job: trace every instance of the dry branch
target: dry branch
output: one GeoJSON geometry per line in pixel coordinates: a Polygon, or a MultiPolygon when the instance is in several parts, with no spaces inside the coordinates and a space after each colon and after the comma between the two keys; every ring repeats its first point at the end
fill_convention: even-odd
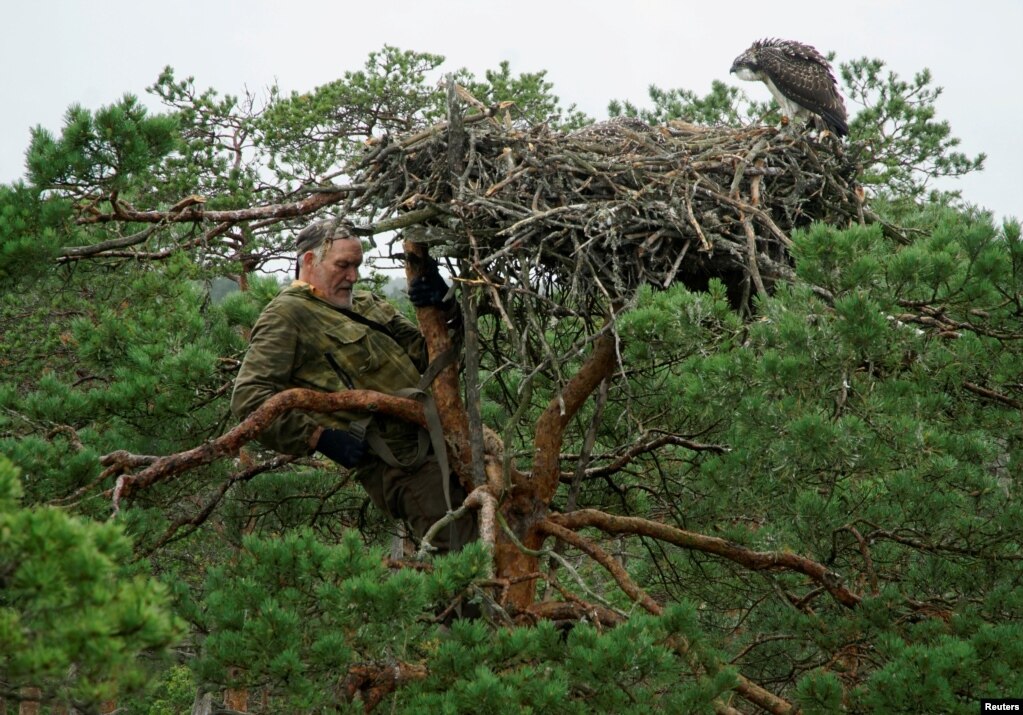
{"type": "MultiPolygon", "coordinates": [[[[75,220],[78,225],[117,222],[127,222],[157,224],[185,222],[200,222],[233,223],[271,218],[284,218],[308,215],[324,207],[340,202],[347,194],[360,192],[364,187],[355,185],[333,187],[313,193],[307,197],[291,203],[266,205],[234,210],[205,210],[203,203],[197,203],[184,210],[173,211],[137,210],[115,199],[112,202],[112,212],[82,215],[75,220]]],[[[73,255],[90,247],[76,247],[64,250],[64,255],[73,255]]]]}
{"type": "Polygon", "coordinates": [[[148,557],[162,547],[173,540],[184,538],[197,529],[203,522],[207,520],[232,486],[238,483],[248,481],[258,475],[276,470],[295,461],[296,457],[288,455],[279,455],[270,461],[254,465],[236,474],[232,475],[215,490],[212,497],[194,515],[181,517],[175,520],[153,544],[147,546],[142,552],[142,557],[148,557]],[[193,527],[184,534],[177,533],[185,526],[193,527]]]}
{"type": "Polygon", "coordinates": [[[536,620],[548,620],[558,622],[576,623],[584,619],[601,627],[613,627],[624,623],[625,619],[614,611],[600,605],[584,603],[581,599],[576,598],[570,601],[544,601],[533,604],[526,610],[525,614],[536,620]]]}
{"type": "Polygon", "coordinates": [[[539,125],[527,129],[506,127],[497,122],[467,121],[461,131],[445,122],[436,131],[398,138],[357,165],[353,179],[365,189],[359,201],[378,206],[386,216],[432,207],[436,215],[423,224],[436,230],[417,239],[442,247],[447,254],[466,259],[471,253],[467,236],[472,235],[479,251],[478,267],[505,278],[517,275],[515,259],[530,257],[533,280],[575,290],[570,302],[581,306],[609,290],[620,296],[647,282],[662,286],[676,279],[698,288],[715,276],[730,284],[759,279],[766,288],[786,275],[791,230],[817,221],[846,225],[859,220],[863,208],[856,192],[856,170],[837,141],[783,135],[770,128],[702,128],[689,125],[648,126],[637,119],[620,118],[567,134],[539,125]],[[463,157],[459,167],[452,166],[453,157],[463,157]]]}
{"type": "Polygon", "coordinates": [[[621,564],[601,549],[591,542],[577,534],[569,528],[562,526],[549,518],[538,525],[541,530],[577,548],[591,557],[607,570],[630,599],[655,616],[663,615],[663,607],[633,581],[621,564]]]}
{"type": "Polygon", "coordinates": [[[369,713],[389,694],[407,683],[425,679],[429,674],[426,666],[420,663],[407,663],[398,661],[387,663],[361,663],[350,666],[338,689],[339,700],[351,703],[358,695],[362,701],[364,712],[369,713]]]}
{"type": "MultiPolygon", "coordinates": [[[[606,459],[610,462],[604,466],[588,468],[584,470],[583,476],[587,479],[599,478],[620,472],[638,457],[655,451],[661,447],[668,445],[677,446],[696,452],[709,452],[717,454],[723,454],[730,451],[730,447],[723,445],[701,443],[676,434],[662,434],[650,440],[649,433],[644,433],[635,443],[622,449],[620,454],[601,455],[596,457],[592,457],[590,461],[602,460],[606,459]]],[[[573,479],[573,474],[564,472],[561,476],[561,483],[567,483],[573,479]]],[[[581,455],[562,454],[561,459],[566,460],[574,460],[579,459],[581,455]]]]}

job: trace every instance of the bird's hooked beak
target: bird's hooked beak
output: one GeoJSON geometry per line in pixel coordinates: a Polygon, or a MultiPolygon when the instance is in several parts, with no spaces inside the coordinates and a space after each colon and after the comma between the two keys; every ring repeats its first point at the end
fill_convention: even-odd
{"type": "Polygon", "coordinates": [[[755,81],[759,79],[758,73],[746,65],[742,64],[737,61],[732,66],[730,70],[730,74],[735,74],[737,78],[746,81],[755,81]]]}

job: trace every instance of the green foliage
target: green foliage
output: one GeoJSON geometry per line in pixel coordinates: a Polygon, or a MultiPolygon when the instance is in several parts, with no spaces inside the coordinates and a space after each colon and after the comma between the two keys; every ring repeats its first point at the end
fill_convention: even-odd
{"type": "Polygon", "coordinates": [[[131,555],[131,544],[118,527],[70,517],[60,510],[46,507],[21,507],[17,472],[6,458],[0,456],[0,643],[0,695],[14,696],[24,687],[36,687],[55,702],[72,703],[81,708],[95,707],[99,702],[143,686],[155,661],[148,667],[139,656],[157,656],[180,636],[179,627],[167,609],[166,591],[156,582],[128,572],[124,566],[131,555]]]}
{"type": "MultiPolygon", "coordinates": [[[[468,70],[462,69],[455,73],[454,79],[464,86],[479,100],[488,106],[506,102],[514,103],[514,114],[518,120],[527,125],[533,125],[547,122],[556,128],[567,130],[577,129],[593,121],[572,104],[563,109],[559,98],[552,93],[553,84],[547,80],[547,70],[531,73],[523,73],[513,77],[509,61],[502,61],[498,70],[486,70],[482,80],[475,78],[468,70]]],[[[438,108],[437,115],[447,110],[438,108]]]]}
{"type": "MultiPolygon", "coordinates": [[[[283,98],[273,89],[265,112],[253,122],[254,137],[259,149],[270,157],[267,164],[282,182],[316,182],[362,152],[368,139],[409,130],[446,116],[446,91],[438,85],[436,72],[445,60],[439,55],[402,50],[386,45],[380,52],[371,52],[362,70],[345,72],[341,78],[307,92],[294,92],[283,98]]],[[[489,105],[508,100],[515,103],[515,115],[530,123],[549,121],[559,126],[576,127],[586,123],[587,118],[572,106],[563,110],[545,71],[512,75],[509,63],[503,62],[497,70],[487,70],[482,80],[463,68],[452,75],[481,101],[489,105]]]]}
{"type": "Polygon", "coordinates": [[[1023,683],[1023,647],[1020,643],[1018,625],[986,625],[966,636],[940,635],[914,645],[897,640],[881,640],[882,654],[887,662],[886,666],[873,674],[854,694],[859,709],[868,712],[901,714],[920,712],[921,695],[929,710],[966,715],[977,711],[979,697],[998,698],[1018,691],[1023,683]]]}
{"type": "Polygon", "coordinates": [[[254,151],[256,130],[254,117],[260,109],[257,99],[251,96],[241,98],[230,95],[220,96],[215,89],[197,91],[192,77],[177,81],[172,68],[167,66],[149,90],[167,106],[177,126],[176,150],[163,161],[145,199],[147,208],[166,209],[187,194],[199,195],[207,199],[206,208],[223,210],[247,207],[260,198],[265,189],[260,177],[264,163],[254,151]]]}
{"type": "Polygon", "coordinates": [[[954,149],[961,141],[952,135],[949,122],[936,119],[935,103],[942,93],[942,87],[933,87],[931,73],[926,68],[915,74],[912,81],[903,80],[893,71],[884,72],[885,63],[878,59],[861,58],[841,65],[840,73],[850,100],[863,106],[850,121],[850,141],[857,146],[858,158],[864,168],[863,184],[906,201],[921,198],[933,180],[942,177],[957,177],[983,168],[986,157],[983,153],[970,157],[954,149]]]}
{"type": "Polygon", "coordinates": [[[176,665],[165,671],[161,679],[150,682],[143,694],[135,699],[126,699],[124,705],[128,712],[144,715],[182,715],[190,712],[195,698],[196,686],[191,672],[186,666],[176,665]]]}
{"type": "Polygon", "coordinates": [[[877,228],[816,226],[794,238],[800,281],[757,305],[758,320],[747,326],[729,320],[720,287],[699,296],[680,289],[645,296],[623,322],[624,361],[637,376],[629,416],[637,422],[730,446],[727,453],[711,456],[662,455],[643,472],[662,480],[658,506],[688,530],[719,533],[754,550],[796,552],[824,563],[860,592],[879,591],[851,614],[825,601],[802,613],[769,597],[774,588],[804,593],[790,576],[775,576],[759,587],[718,561],[651,552],[656,569],[636,573],[658,579],[665,594],[680,592],[708,604],[703,627],[721,629],[734,649],[752,648],[738,664],[755,681],[805,671],[794,684],[794,697],[809,712],[920,712],[921,707],[950,712],[975,711],[978,696],[1018,691],[1015,645],[1023,603],[1000,586],[1015,580],[1023,520],[1019,499],[1020,412],[1011,406],[1021,381],[1021,250],[1015,221],[1000,228],[946,209],[925,237],[904,248],[890,243],[877,228]],[[724,614],[743,601],[714,585],[723,579],[747,594],[738,622],[724,614]],[[977,385],[1007,396],[1009,403],[985,399],[977,385]],[[811,284],[835,296],[830,305],[813,296],[811,284]],[[980,641],[995,649],[988,660],[975,655],[980,641]],[[868,642],[870,657],[856,654],[868,642]]]}
{"type": "Polygon", "coordinates": [[[41,127],[33,129],[31,145],[26,155],[29,181],[40,187],[59,185],[85,198],[102,199],[115,192],[124,192],[150,180],[152,167],[176,147],[177,124],[173,118],[164,116],[151,117],[134,96],[126,95],[120,102],[93,112],[77,105],[71,106],[66,115],[64,129],[59,139],[41,127]]]}
{"type": "Polygon", "coordinates": [[[683,635],[672,626],[695,625],[691,619],[678,618],[674,611],[661,618],[637,615],[619,628],[603,633],[588,625],[577,625],[566,635],[547,622],[533,628],[493,631],[480,622],[456,622],[432,656],[430,676],[398,699],[410,713],[441,712],[508,714],[526,712],[578,713],[712,712],[711,700],[732,684],[729,677],[685,682],[681,677],[689,667],[671,647],[671,639],[683,635]]]}
{"type": "Polygon", "coordinates": [[[43,200],[39,191],[28,187],[19,182],[10,186],[0,186],[0,285],[6,289],[17,284],[30,285],[31,280],[51,270],[50,262],[56,257],[60,243],[59,235],[70,215],[70,202],[55,200],[43,200]]]}
{"type": "Polygon", "coordinates": [[[268,167],[277,172],[279,179],[315,181],[335,169],[338,164],[362,150],[366,139],[392,132],[408,131],[425,120],[424,112],[434,104],[438,90],[428,83],[427,74],[443,63],[443,57],[385,46],[381,52],[371,52],[362,70],[345,72],[341,78],[307,92],[293,92],[289,97],[281,97],[274,91],[267,109],[255,124],[259,146],[270,157],[268,167]]]}
{"type": "MultiPolygon", "coordinates": [[[[223,233],[199,220],[159,226],[91,219],[120,207],[165,210],[187,194],[200,194],[211,211],[290,202],[338,182],[367,142],[435,120],[444,110],[441,57],[387,47],[333,83],[285,97],[272,87],[263,100],[202,91],[167,68],[153,87],[168,113],[151,117],[132,97],[95,112],[73,107],[60,138],[38,129],[29,152],[29,182],[0,187],[0,445],[24,474],[24,499],[7,463],[0,463],[0,677],[5,693],[32,682],[55,700],[117,698],[128,713],[185,712],[196,688],[245,687],[268,698],[270,712],[357,711],[338,694],[351,665],[405,663],[423,670],[380,704],[391,712],[713,712],[715,698],[729,699],[737,671],[811,712],[912,713],[923,701],[949,713],[973,710],[977,697],[1019,692],[1022,599],[1017,585],[1023,522],[1020,506],[1023,254],[1020,225],[949,209],[947,198],[911,212],[933,179],[979,169],[983,159],[959,156],[947,125],[936,121],[928,73],[907,84],[867,60],[842,68],[852,100],[868,105],[850,124],[870,181],[912,240],[897,245],[875,226],[813,226],[793,237],[796,280],[758,301],[751,321],[731,311],[725,285],[712,280],[706,292],[644,289],[617,320],[622,367],[610,384],[587,467],[571,499],[580,506],[647,518],[758,551],[794,554],[820,562],[861,601],[848,609],[800,572],[751,569],[718,556],[649,538],[611,539],[589,532],[666,611],[660,619],[641,615],[603,571],[569,549],[561,586],[584,601],[602,599],[629,616],[619,628],[602,630],[588,623],[511,627],[497,611],[489,619],[438,627],[435,615],[460,597],[480,604],[491,564],[480,547],[432,562],[432,570],[387,570],[379,548],[392,526],[369,510],[364,492],[329,464],[311,458],[276,469],[258,448],[136,493],[112,528],[105,496],[117,472],[100,455],[173,453],[218,436],[233,423],[226,402],[248,328],[279,289],[279,280],[255,272],[286,255],[293,228],[310,216],[243,222],[223,233]],[[180,664],[143,660],[176,637],[182,646],[180,664]],[[245,288],[216,300],[209,286],[223,275],[245,288]],[[89,261],[79,257],[110,242],[126,248],[89,261]],[[166,614],[167,602],[192,629],[183,637],[166,614]],[[628,453],[636,454],[622,469],[600,471],[628,453]],[[76,516],[38,505],[58,501],[76,516]],[[636,449],[670,436],[657,450],[636,449]]],[[[483,364],[484,422],[503,429],[509,451],[528,465],[535,438],[528,428],[586,356],[570,350],[595,330],[587,316],[533,316],[539,324],[514,335],[492,314],[479,321],[483,344],[530,355],[552,346],[568,355],[547,374],[515,371],[498,361],[483,364]]],[[[559,101],[544,71],[516,74],[504,63],[480,79],[461,69],[455,77],[485,104],[513,101],[512,119],[572,128],[589,120],[559,101]]],[[[717,82],[708,95],[651,88],[652,110],[614,102],[610,112],[711,124],[760,122],[770,109],[717,82]]],[[[568,427],[565,465],[576,466],[597,408],[590,402],[568,427]]],[[[553,501],[558,509],[570,502],[566,488],[553,501]]]]}
{"type": "Polygon", "coordinates": [[[609,103],[608,110],[610,116],[635,116],[650,124],[664,124],[675,119],[708,126],[725,125],[733,126],[748,123],[767,114],[769,105],[753,102],[738,88],[729,86],[719,80],[715,80],[709,93],[702,98],[692,91],[683,88],[663,89],[652,84],[647,92],[654,107],[648,109],[638,107],[627,100],[613,100],[609,103]]]}
{"type": "MultiPolygon", "coordinates": [[[[223,432],[228,411],[221,399],[233,379],[231,359],[242,354],[244,343],[224,312],[209,304],[192,279],[193,268],[183,256],[170,260],[160,272],[145,270],[123,271],[114,282],[87,266],[65,279],[52,274],[27,293],[5,293],[0,299],[0,358],[5,362],[5,383],[0,388],[0,447],[28,476],[26,490],[32,503],[64,497],[95,481],[102,471],[98,456],[123,448],[141,454],[164,454],[186,449],[223,432]]],[[[102,499],[79,504],[81,511],[105,518],[109,507],[102,499]]],[[[224,472],[228,465],[220,464],[194,474],[199,485],[224,472]]],[[[133,524],[133,533],[144,542],[143,530],[163,528],[160,521],[133,524]]]]}
{"type": "Polygon", "coordinates": [[[294,707],[310,708],[323,705],[332,699],[329,684],[351,663],[366,659],[367,655],[386,652],[402,658],[410,640],[415,640],[415,620],[425,601],[420,579],[405,571],[383,580],[381,553],[365,548],[358,536],[350,533],[339,546],[323,545],[310,531],[298,531],[277,539],[247,538],[236,562],[211,571],[207,579],[204,616],[209,635],[203,643],[203,654],[195,666],[201,678],[214,682],[228,682],[232,671],[241,683],[273,683],[294,707]]]}
{"type": "Polygon", "coordinates": [[[840,681],[833,673],[822,671],[812,672],[800,680],[795,692],[797,701],[806,715],[828,715],[842,711],[842,701],[843,689],[840,681]]]}
{"type": "Polygon", "coordinates": [[[676,606],[660,618],[637,616],[606,634],[582,624],[565,634],[548,622],[534,628],[496,629],[482,621],[456,621],[450,629],[438,630],[432,616],[488,573],[488,556],[476,545],[434,562],[434,570],[387,572],[377,549],[367,549],[353,532],[335,546],[325,545],[303,529],[278,538],[246,537],[240,557],[209,573],[204,589],[202,656],[194,663],[198,677],[209,683],[262,688],[278,711],[318,710],[337,703],[334,685],[353,663],[428,663],[428,674],[393,696],[390,707],[399,712],[517,713],[522,712],[590,713],[642,713],[661,707],[667,711],[710,712],[709,702],[733,683],[728,673],[681,686],[678,679],[689,667],[670,644],[685,637],[692,649],[707,648],[692,607],[676,606]]]}

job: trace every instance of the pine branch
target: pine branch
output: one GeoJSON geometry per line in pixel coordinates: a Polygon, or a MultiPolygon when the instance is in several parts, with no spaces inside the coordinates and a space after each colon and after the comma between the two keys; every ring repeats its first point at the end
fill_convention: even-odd
{"type": "Polygon", "coordinates": [[[536,456],[530,481],[533,486],[535,497],[544,504],[549,503],[558,486],[560,474],[559,461],[561,444],[566,426],[601,382],[612,375],[617,363],[614,337],[606,332],[597,340],[593,351],[584,364],[551,402],[537,422],[535,445],[536,456]]]}
{"type": "MultiPolygon", "coordinates": [[[[670,445],[679,446],[697,452],[705,451],[717,454],[723,454],[729,452],[731,448],[724,445],[701,443],[676,434],[664,434],[652,439],[647,439],[648,434],[644,434],[641,439],[629,447],[620,455],[614,458],[612,462],[604,466],[585,469],[585,479],[602,478],[619,472],[640,456],[653,452],[664,446],[670,445]]],[[[561,476],[562,483],[570,483],[573,477],[572,473],[563,472],[561,476]]],[[[575,460],[580,459],[580,455],[568,454],[562,454],[562,460],[575,460]]],[[[603,455],[592,459],[610,459],[612,455],[603,455]]]]}
{"type": "Polygon", "coordinates": [[[281,455],[267,462],[255,465],[236,474],[232,475],[219,486],[210,500],[193,516],[181,517],[171,524],[157,540],[142,553],[141,558],[146,558],[165,545],[173,540],[183,538],[194,532],[196,528],[206,521],[223,499],[229,489],[237,483],[248,481],[258,475],[276,470],[294,461],[296,457],[288,455],[281,455]],[[193,527],[185,534],[178,537],[178,531],[185,526],[193,527]]]}
{"type": "Polygon", "coordinates": [[[112,496],[114,512],[118,512],[120,500],[132,492],[225,457],[237,455],[240,449],[266,429],[272,421],[282,414],[297,409],[323,413],[337,410],[387,414],[421,426],[426,424],[422,406],[419,402],[368,390],[353,390],[331,393],[323,393],[306,389],[290,389],[273,396],[233,429],[215,440],[186,451],[157,458],[139,474],[125,474],[126,469],[136,462],[130,460],[136,456],[122,451],[110,453],[99,460],[107,468],[102,477],[120,474],[115,487],[103,494],[112,496]]]}
{"type": "MultiPolygon", "coordinates": [[[[538,525],[541,530],[576,547],[588,555],[608,571],[626,594],[636,603],[655,616],[663,615],[663,607],[634,582],[618,561],[594,543],[570,530],[559,525],[552,519],[546,519],[538,525]]],[[[789,703],[737,673],[736,691],[745,698],[772,713],[779,715],[789,715],[795,712],[795,708],[789,703]]],[[[722,667],[720,663],[701,663],[698,655],[693,653],[688,642],[683,637],[674,637],[670,639],[675,650],[695,667],[701,667],[715,672],[722,667]]],[[[714,704],[716,713],[736,713],[740,712],[716,700],[714,704]]]]}
{"type": "Polygon", "coordinates": [[[565,514],[554,514],[549,517],[549,521],[569,529],[594,527],[611,534],[633,534],[646,536],[675,544],[680,547],[717,555],[756,571],[782,569],[802,573],[825,588],[839,603],[848,608],[856,608],[862,599],[843,585],[839,575],[827,569],[825,565],[802,556],[786,552],[759,552],[727,540],[687,531],[654,521],[635,517],[617,516],[591,509],[587,509],[565,514]]]}

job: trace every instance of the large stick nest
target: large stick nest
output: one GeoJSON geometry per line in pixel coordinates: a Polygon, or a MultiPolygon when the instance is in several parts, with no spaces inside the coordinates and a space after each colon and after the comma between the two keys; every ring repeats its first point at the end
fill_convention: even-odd
{"type": "Polygon", "coordinates": [[[433,245],[435,251],[462,259],[480,275],[501,277],[500,282],[527,280],[534,286],[546,284],[585,303],[606,298],[622,299],[644,282],[665,287],[678,280],[693,288],[704,288],[710,278],[721,278],[738,302],[791,275],[790,231],[816,221],[844,225],[863,218],[862,194],[856,190],[856,172],[837,138],[788,133],[771,128],[708,128],[676,122],[654,128],[633,118],[620,118],[565,134],[541,124],[524,130],[481,114],[448,122],[377,145],[361,163],[355,179],[366,188],[361,200],[388,214],[404,214],[422,225],[412,238],[433,245]]]}

